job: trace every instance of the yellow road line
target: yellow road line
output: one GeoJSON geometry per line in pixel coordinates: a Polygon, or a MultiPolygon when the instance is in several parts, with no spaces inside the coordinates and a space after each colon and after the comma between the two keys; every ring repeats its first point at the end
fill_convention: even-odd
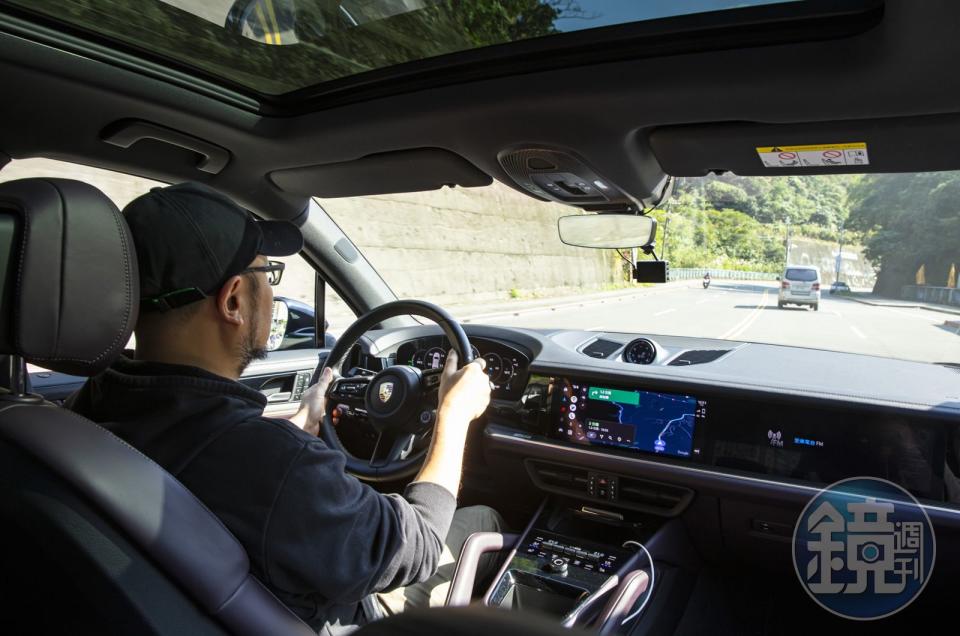
{"type": "Polygon", "coordinates": [[[255,6],[255,10],[262,27],[264,33],[264,37],[267,44],[273,44],[269,26],[265,17],[261,3],[258,2],[255,6]]]}
{"type": "Polygon", "coordinates": [[[739,336],[757,320],[764,309],[769,292],[769,290],[765,290],[757,306],[743,319],[726,332],[719,337],[719,339],[730,339],[739,336]]]}
{"type": "Polygon", "coordinates": [[[275,44],[279,45],[282,44],[279,26],[277,21],[275,12],[272,4],[272,0],[265,0],[265,1],[270,19],[273,26],[273,33],[275,44]]]}

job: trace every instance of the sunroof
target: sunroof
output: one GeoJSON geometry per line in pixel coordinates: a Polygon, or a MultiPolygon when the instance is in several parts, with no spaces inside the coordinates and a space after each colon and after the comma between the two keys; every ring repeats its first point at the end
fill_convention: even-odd
{"type": "Polygon", "coordinates": [[[685,15],[792,2],[796,0],[319,0],[7,0],[7,3],[194,68],[227,83],[262,94],[274,96],[371,71],[445,55],[564,33],[685,15]]]}

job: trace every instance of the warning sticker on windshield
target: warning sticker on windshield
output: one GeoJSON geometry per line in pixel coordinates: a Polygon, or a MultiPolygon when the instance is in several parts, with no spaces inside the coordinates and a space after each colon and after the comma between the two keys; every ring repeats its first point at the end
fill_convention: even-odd
{"type": "Polygon", "coordinates": [[[757,147],[758,154],[765,167],[770,168],[832,167],[869,165],[869,160],[866,143],[857,142],[853,143],[808,145],[757,147]]]}

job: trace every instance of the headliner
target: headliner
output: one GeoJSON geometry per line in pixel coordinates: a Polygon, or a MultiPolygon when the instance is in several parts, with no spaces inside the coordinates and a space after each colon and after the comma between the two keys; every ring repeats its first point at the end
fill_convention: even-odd
{"type": "Polygon", "coordinates": [[[960,53],[955,26],[960,20],[960,2],[889,0],[843,34],[826,31],[795,33],[782,44],[731,44],[698,52],[651,54],[624,60],[621,47],[616,61],[564,62],[562,67],[468,81],[459,75],[421,89],[416,82],[375,97],[360,91],[349,100],[318,102],[300,114],[255,112],[256,105],[211,86],[199,91],[192,81],[160,81],[128,67],[144,62],[101,61],[96,52],[70,53],[72,39],[7,21],[0,25],[0,60],[6,96],[0,101],[0,150],[13,158],[44,156],[127,172],[164,181],[201,180],[226,192],[268,218],[294,218],[303,211],[306,194],[323,192],[325,179],[336,178],[340,196],[384,192],[383,171],[371,170],[369,156],[428,148],[446,152],[407,153],[427,158],[426,164],[406,160],[387,187],[402,190],[405,180],[423,190],[455,179],[477,186],[491,177],[514,185],[496,160],[500,151],[529,145],[573,150],[609,181],[639,199],[649,197],[668,171],[682,176],[727,169],[750,175],[753,148],[761,138],[771,144],[865,141],[872,145],[870,171],[906,171],[960,168],[960,153],[953,141],[960,141],[960,77],[949,69],[960,53]],[[201,140],[230,154],[228,163],[217,175],[197,170],[197,153],[147,139],[125,148],[102,141],[103,132],[123,120],[149,122],[201,140]],[[291,170],[305,179],[273,178],[291,170]],[[438,158],[449,155],[451,176],[438,158]]]}

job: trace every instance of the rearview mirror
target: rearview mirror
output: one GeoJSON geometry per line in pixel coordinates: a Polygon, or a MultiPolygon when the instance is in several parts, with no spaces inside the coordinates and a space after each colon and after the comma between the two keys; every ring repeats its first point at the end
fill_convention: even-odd
{"type": "Polygon", "coordinates": [[[559,217],[558,222],[558,230],[561,241],[565,244],[578,247],[620,249],[649,246],[655,242],[657,223],[652,217],[629,214],[588,214],[559,217]]]}

